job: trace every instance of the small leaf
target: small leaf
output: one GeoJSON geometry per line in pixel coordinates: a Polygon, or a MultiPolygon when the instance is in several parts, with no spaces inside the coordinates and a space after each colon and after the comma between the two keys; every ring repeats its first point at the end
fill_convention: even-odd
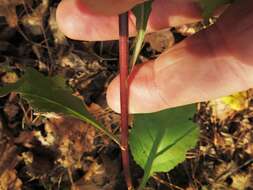
{"type": "Polygon", "coordinates": [[[195,105],[187,105],[189,106],[180,107],[166,110],[159,112],[147,114],[136,114],[134,117],[134,126],[130,134],[130,148],[133,155],[134,159],[144,170],[144,176],[140,187],[143,188],[147,182],[148,178],[156,172],[166,172],[174,168],[178,164],[185,160],[185,155],[187,151],[195,146],[198,139],[199,130],[196,126],[190,119],[195,112],[195,105]]]}
{"type": "Polygon", "coordinates": [[[71,116],[84,121],[90,124],[103,132],[111,138],[118,144],[117,138],[99,124],[89,113],[85,108],[84,105],[80,99],[72,95],[72,90],[65,85],[64,79],[58,76],[54,77],[47,77],[43,75],[34,69],[30,68],[27,68],[24,76],[16,83],[4,86],[5,87],[0,88],[0,97],[14,91],[20,94],[23,98],[27,100],[34,109],[40,112],[50,112],[61,113],[68,116],[71,116]]]}
{"type": "Polygon", "coordinates": [[[202,8],[203,12],[202,14],[205,19],[207,19],[211,17],[213,13],[216,9],[217,8],[222,5],[227,4],[231,2],[231,0],[199,0],[200,4],[202,8]]]}
{"type": "Polygon", "coordinates": [[[139,54],[141,50],[145,35],[148,21],[149,16],[151,12],[152,6],[152,0],[150,0],[140,4],[133,8],[133,10],[132,10],[136,18],[136,25],[137,35],[135,39],[133,55],[132,56],[130,64],[130,68],[132,68],[135,64],[137,60],[139,54]]]}

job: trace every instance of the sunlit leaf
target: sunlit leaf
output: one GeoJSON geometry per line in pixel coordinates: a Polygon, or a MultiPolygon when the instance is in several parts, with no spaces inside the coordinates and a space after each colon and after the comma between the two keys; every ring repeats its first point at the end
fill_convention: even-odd
{"type": "Polygon", "coordinates": [[[247,108],[248,104],[248,96],[246,91],[242,92],[240,92],[227,96],[221,98],[222,101],[227,105],[233,109],[237,111],[240,111],[246,108],[247,108]]]}
{"type": "Polygon", "coordinates": [[[144,176],[140,187],[143,188],[147,182],[148,178],[156,172],[166,172],[172,169],[177,165],[185,160],[185,155],[187,151],[195,146],[198,139],[199,131],[198,127],[189,119],[193,117],[193,114],[196,112],[195,105],[189,105],[187,106],[170,109],[155,113],[145,114],[136,114],[134,117],[134,126],[130,134],[130,148],[134,158],[137,164],[141,166],[144,170],[144,176]]]}
{"type": "Polygon", "coordinates": [[[202,14],[205,19],[206,19],[210,18],[215,10],[222,5],[227,4],[231,2],[231,0],[199,0],[200,4],[202,8],[203,12],[202,14]]]}
{"type": "Polygon", "coordinates": [[[43,113],[51,112],[60,113],[69,116],[71,116],[84,121],[90,124],[104,133],[117,142],[118,142],[117,138],[108,131],[97,122],[89,113],[85,108],[82,100],[72,95],[72,90],[65,85],[65,80],[59,76],[55,77],[47,77],[43,75],[34,69],[28,67],[24,75],[17,83],[11,84],[5,86],[0,88],[0,96],[3,96],[13,91],[19,93],[24,99],[28,101],[33,108],[39,112],[45,112],[43,113]]]}

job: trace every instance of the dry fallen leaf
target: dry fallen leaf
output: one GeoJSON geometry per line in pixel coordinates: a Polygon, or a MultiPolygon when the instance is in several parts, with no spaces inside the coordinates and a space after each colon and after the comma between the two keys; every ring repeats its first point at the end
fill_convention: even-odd
{"type": "Polygon", "coordinates": [[[162,52],[173,46],[175,42],[172,32],[168,29],[153,33],[150,33],[145,36],[144,42],[149,44],[153,50],[157,51],[158,52],[162,52]]]}
{"type": "Polygon", "coordinates": [[[218,98],[210,101],[209,104],[209,105],[212,110],[212,115],[215,120],[220,120],[218,121],[223,122],[231,118],[237,113],[246,109],[249,107],[249,94],[250,90],[246,91],[245,91],[237,93],[231,95],[218,98]]]}
{"type": "Polygon", "coordinates": [[[0,0],[0,16],[4,16],[6,19],[6,20],[10,27],[16,27],[18,22],[16,11],[16,6],[24,3],[24,1],[22,0],[0,0]]]}
{"type": "Polygon", "coordinates": [[[16,170],[12,169],[14,170],[9,170],[4,172],[0,177],[0,190],[21,190],[22,188],[22,181],[18,178],[16,174],[16,170]]]}
{"type": "Polygon", "coordinates": [[[0,190],[15,190],[21,190],[22,182],[17,178],[16,174],[16,170],[14,169],[17,164],[18,160],[17,149],[13,142],[6,137],[4,133],[0,122],[0,151],[1,155],[0,160],[0,190]]]}
{"type": "Polygon", "coordinates": [[[16,165],[18,161],[17,148],[12,141],[9,141],[6,136],[3,135],[3,132],[0,128],[0,151],[1,155],[0,160],[0,175],[1,175],[6,171],[15,168],[16,165]]]}
{"type": "Polygon", "coordinates": [[[102,162],[100,163],[96,160],[91,164],[88,170],[85,175],[72,186],[71,190],[110,190],[115,189],[115,186],[117,179],[118,174],[119,176],[120,170],[119,164],[117,159],[113,160],[108,157],[104,154],[102,157],[102,162]]]}
{"type": "Polygon", "coordinates": [[[51,119],[46,123],[45,128],[46,132],[46,136],[40,136],[39,139],[43,145],[56,147],[60,150],[61,155],[58,160],[61,165],[66,168],[81,168],[80,160],[84,152],[90,152],[95,149],[94,142],[96,132],[94,128],[83,122],[79,120],[71,118],[66,118],[62,117],[57,119],[51,119]]]}
{"type": "Polygon", "coordinates": [[[244,190],[250,188],[248,187],[252,187],[252,175],[249,173],[245,173],[241,172],[239,173],[238,173],[232,176],[232,178],[233,182],[231,186],[233,186],[231,187],[237,190],[244,190]]]}

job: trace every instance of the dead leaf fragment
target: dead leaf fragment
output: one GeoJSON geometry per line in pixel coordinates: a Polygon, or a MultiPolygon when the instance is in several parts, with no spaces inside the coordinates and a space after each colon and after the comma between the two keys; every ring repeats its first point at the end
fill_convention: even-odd
{"type": "Polygon", "coordinates": [[[4,172],[0,177],[0,190],[21,190],[22,188],[22,181],[18,178],[16,174],[16,170],[12,169],[14,170],[9,170],[4,172]]]}
{"type": "Polygon", "coordinates": [[[175,42],[172,32],[168,29],[153,33],[151,33],[146,35],[144,41],[145,43],[149,43],[152,49],[158,52],[162,52],[169,48],[173,46],[175,42]]]}
{"type": "Polygon", "coordinates": [[[108,157],[104,155],[102,157],[102,163],[98,163],[97,159],[90,165],[89,169],[84,176],[84,177],[79,180],[72,186],[71,190],[110,190],[115,189],[116,179],[120,172],[119,164],[117,158],[116,160],[112,160],[108,157]]]}
{"type": "Polygon", "coordinates": [[[17,74],[14,72],[8,72],[3,76],[1,77],[1,81],[4,83],[8,84],[17,82],[18,78],[17,74]]]}
{"type": "MultiPolygon", "coordinates": [[[[6,171],[15,168],[16,165],[18,161],[18,157],[16,147],[12,142],[8,142],[8,140],[1,139],[0,144],[0,150],[1,154],[0,161],[0,175],[4,173],[6,171]]],[[[1,130],[0,132],[1,134],[1,130]]]]}
{"type": "Polygon", "coordinates": [[[16,11],[16,6],[24,3],[24,1],[22,0],[0,0],[0,16],[4,16],[6,19],[6,20],[10,27],[16,27],[18,22],[16,11]]]}
{"type": "Polygon", "coordinates": [[[57,119],[51,119],[46,123],[45,127],[46,133],[46,137],[40,136],[39,140],[44,144],[47,144],[58,148],[61,155],[57,161],[65,168],[81,168],[80,160],[84,152],[91,152],[95,148],[94,144],[94,140],[96,133],[95,129],[87,124],[79,120],[71,118],[66,118],[62,117],[57,119]],[[42,139],[45,138],[45,140],[42,139]]]}

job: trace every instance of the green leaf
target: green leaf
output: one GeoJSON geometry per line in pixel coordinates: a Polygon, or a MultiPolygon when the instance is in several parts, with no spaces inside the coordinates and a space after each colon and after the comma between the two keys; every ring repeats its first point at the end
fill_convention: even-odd
{"type": "Polygon", "coordinates": [[[217,8],[222,5],[227,4],[231,2],[231,0],[199,0],[199,2],[202,8],[203,12],[202,14],[205,19],[207,19],[211,17],[213,13],[216,9],[217,8]]]}
{"type": "Polygon", "coordinates": [[[61,113],[68,116],[71,116],[84,121],[90,124],[96,128],[103,132],[111,138],[118,144],[118,139],[98,123],[90,114],[86,109],[82,101],[78,98],[72,95],[72,90],[65,85],[65,80],[61,77],[58,76],[54,77],[47,77],[43,75],[34,69],[28,67],[23,77],[16,83],[5,86],[0,88],[0,96],[3,96],[13,91],[19,93],[23,98],[27,100],[34,109],[40,112],[50,112],[61,113]]]}
{"type": "Polygon", "coordinates": [[[133,12],[136,18],[136,25],[137,35],[135,39],[133,55],[132,56],[130,64],[130,68],[132,68],[135,64],[137,60],[139,54],[141,50],[145,35],[148,21],[148,19],[152,9],[152,0],[150,0],[138,5],[132,9],[133,12]]]}
{"type": "Polygon", "coordinates": [[[196,110],[196,105],[187,105],[189,106],[180,107],[166,110],[154,113],[146,114],[136,114],[134,117],[134,126],[131,131],[129,140],[130,146],[131,151],[136,162],[139,165],[144,169],[144,176],[140,187],[143,188],[147,182],[148,178],[156,172],[166,172],[172,169],[177,165],[185,160],[185,155],[187,151],[195,146],[198,139],[199,131],[198,127],[190,120],[195,112],[196,110]]]}

